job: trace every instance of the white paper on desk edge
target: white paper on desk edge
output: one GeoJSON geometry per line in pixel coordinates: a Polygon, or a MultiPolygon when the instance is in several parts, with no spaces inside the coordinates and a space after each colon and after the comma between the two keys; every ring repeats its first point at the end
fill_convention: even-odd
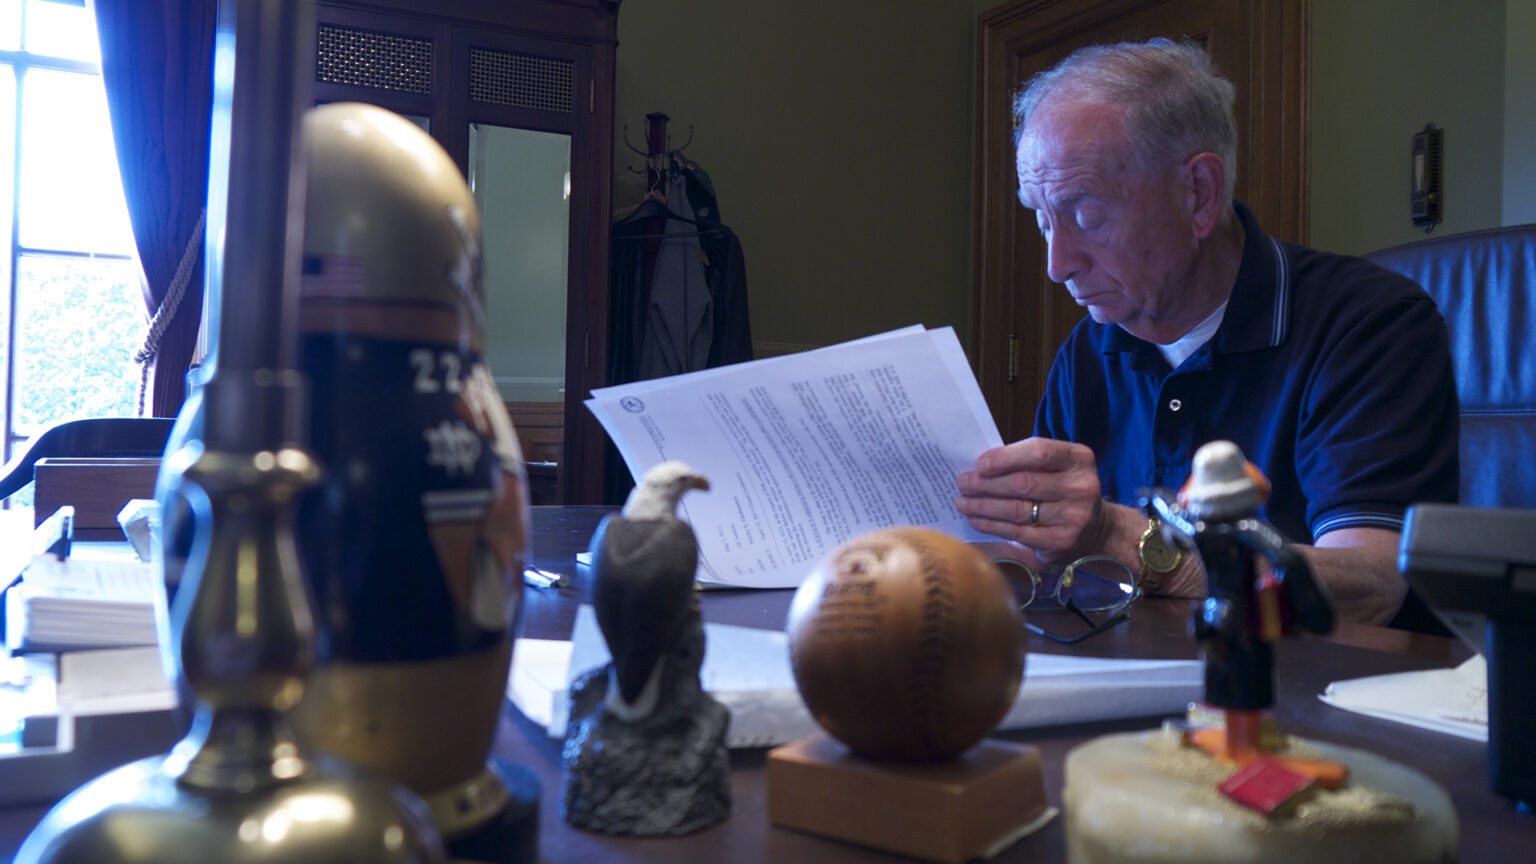
{"type": "MultiPolygon", "coordinates": [[[[1199,698],[1203,685],[1203,668],[1199,660],[1121,660],[1038,654],[1028,655],[1025,678],[1014,706],[999,725],[1000,729],[1027,728],[1143,716],[1151,717],[1183,713],[1189,703],[1199,698]]],[[[732,712],[726,743],[732,748],[774,746],[820,731],[800,699],[789,664],[786,636],[781,632],[706,622],[706,655],[701,675],[706,690],[732,712]]],[[[571,641],[518,640],[507,695],[529,719],[545,727],[552,738],[564,737],[568,719],[567,684],[584,671],[608,662],[608,654],[590,606],[579,607],[571,641]]]]}
{"type": "Polygon", "coordinates": [[[711,491],[686,495],[679,508],[700,540],[699,581],[760,588],[795,587],[822,555],[859,533],[900,524],[922,525],[973,541],[997,539],[976,532],[953,507],[955,475],[972,467],[977,455],[1003,443],[952,327],[928,331],[916,326],[821,349],[597,390],[585,404],[611,437],[635,477],[667,458],[685,460],[711,481],[711,491]]]}
{"type": "Polygon", "coordinates": [[[1486,743],[1488,736],[1487,713],[1487,678],[1486,659],[1481,655],[1476,655],[1454,669],[1433,669],[1366,677],[1330,683],[1318,699],[1340,709],[1486,743]]]}

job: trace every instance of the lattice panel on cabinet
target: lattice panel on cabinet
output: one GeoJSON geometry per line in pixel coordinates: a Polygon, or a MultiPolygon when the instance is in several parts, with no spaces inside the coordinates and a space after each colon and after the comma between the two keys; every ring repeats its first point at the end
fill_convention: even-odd
{"type": "Polygon", "coordinates": [[[572,112],[574,98],[575,63],[570,60],[486,49],[470,49],[470,97],[473,101],[564,113],[572,112]]]}
{"type": "Polygon", "coordinates": [[[385,33],[321,24],[317,34],[317,66],[316,81],[430,95],[432,88],[432,44],[430,40],[385,33]]]}

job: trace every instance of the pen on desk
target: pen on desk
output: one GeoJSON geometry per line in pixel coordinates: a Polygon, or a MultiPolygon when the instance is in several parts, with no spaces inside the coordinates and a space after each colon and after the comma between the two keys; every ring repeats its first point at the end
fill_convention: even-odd
{"type": "Polygon", "coordinates": [[[568,585],[569,579],[566,575],[532,566],[525,568],[523,575],[525,584],[540,588],[562,588],[568,585]]]}

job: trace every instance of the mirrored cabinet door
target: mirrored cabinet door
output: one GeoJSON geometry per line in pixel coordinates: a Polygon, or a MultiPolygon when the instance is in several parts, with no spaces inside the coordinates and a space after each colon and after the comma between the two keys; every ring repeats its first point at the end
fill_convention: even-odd
{"type": "MultiPolygon", "coordinates": [[[[495,247],[486,251],[483,270],[488,364],[504,401],[511,405],[559,406],[562,416],[566,392],[565,374],[570,232],[571,140],[566,134],[471,123],[469,137],[469,184],[482,219],[482,233],[495,247]]],[[[558,461],[559,451],[542,442],[524,455],[531,461],[558,461]]]]}
{"type": "Polygon", "coordinates": [[[317,5],[316,101],[365,101],[411,117],[438,140],[463,171],[482,215],[487,363],[516,426],[534,485],[534,503],[601,503],[603,487],[605,434],[581,404],[590,390],[606,384],[608,292],[608,213],[610,209],[616,0],[441,0],[431,5],[405,0],[325,0],[317,5]]]}

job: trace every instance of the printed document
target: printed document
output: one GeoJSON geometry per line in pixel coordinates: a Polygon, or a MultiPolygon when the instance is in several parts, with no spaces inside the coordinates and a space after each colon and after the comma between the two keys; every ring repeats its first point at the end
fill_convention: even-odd
{"type": "Polygon", "coordinates": [[[685,494],[680,509],[700,540],[700,581],[759,588],[797,587],[821,556],[857,535],[883,527],[916,524],[972,541],[997,539],[974,531],[954,507],[957,475],[973,468],[979,454],[1003,443],[953,330],[913,327],[821,349],[597,390],[586,404],[610,435],[636,479],[664,460],[682,460],[709,479],[710,491],[685,494]]]}

